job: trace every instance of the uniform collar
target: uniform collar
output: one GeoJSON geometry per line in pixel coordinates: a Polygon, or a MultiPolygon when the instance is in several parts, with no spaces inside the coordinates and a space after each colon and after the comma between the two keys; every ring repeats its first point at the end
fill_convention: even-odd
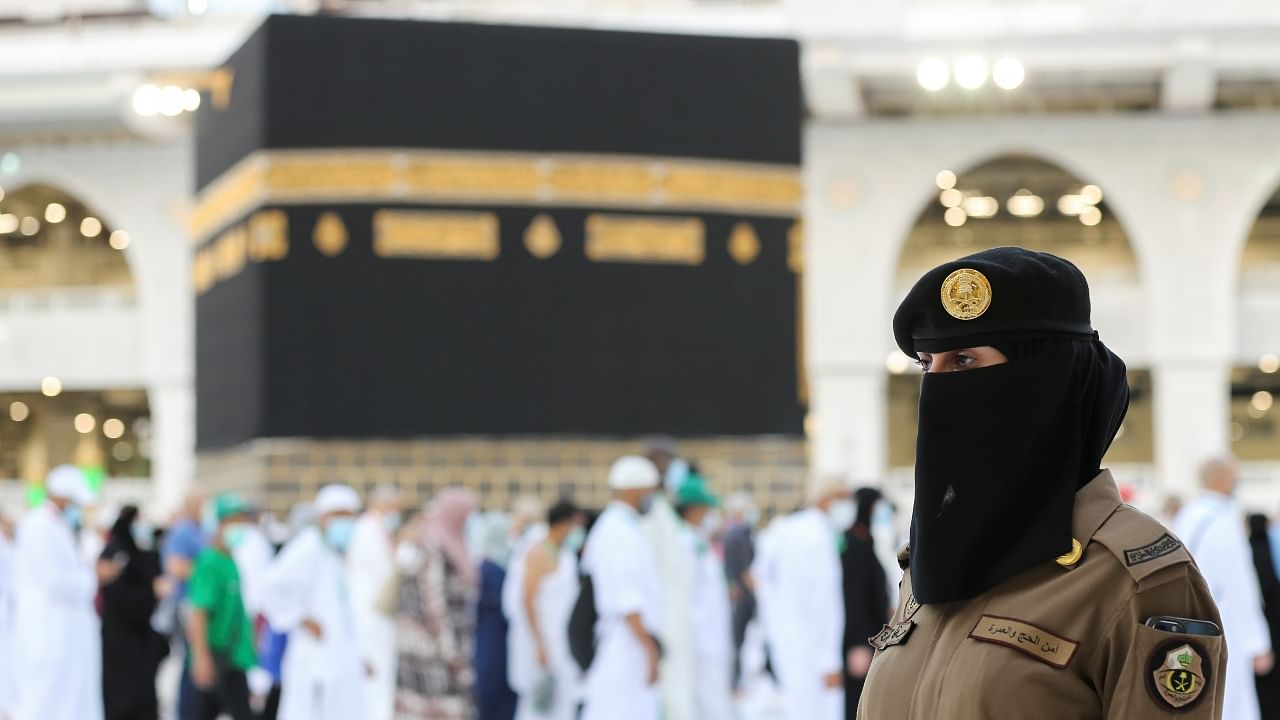
{"type": "Polygon", "coordinates": [[[1118,489],[1110,470],[1103,469],[1099,474],[1076,493],[1073,514],[1072,532],[1074,538],[1080,542],[1082,546],[1087,546],[1091,538],[1103,524],[1122,504],[1118,489]]]}

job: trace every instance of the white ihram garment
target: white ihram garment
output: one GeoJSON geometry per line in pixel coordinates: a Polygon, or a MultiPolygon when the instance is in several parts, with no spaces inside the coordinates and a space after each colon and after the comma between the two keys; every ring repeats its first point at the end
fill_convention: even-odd
{"type": "Polygon", "coordinates": [[[656,634],[662,629],[663,589],[651,545],[641,529],[637,513],[627,505],[614,501],[609,504],[591,531],[584,550],[583,569],[592,579],[595,603],[599,617],[596,627],[596,652],[585,679],[583,720],[658,720],[660,713],[658,688],[648,685],[648,661],[644,647],[625,622],[625,616],[638,613],[646,630],[656,634]]]}

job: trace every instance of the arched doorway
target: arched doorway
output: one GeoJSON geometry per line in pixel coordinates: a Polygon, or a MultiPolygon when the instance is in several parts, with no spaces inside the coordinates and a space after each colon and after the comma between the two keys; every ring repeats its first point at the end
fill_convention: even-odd
{"type": "MultiPolygon", "coordinates": [[[[1106,342],[1130,363],[1131,404],[1127,419],[1105,460],[1119,471],[1120,480],[1139,491],[1151,485],[1154,456],[1152,385],[1138,326],[1142,296],[1139,264],[1124,229],[1107,202],[1105,190],[1051,163],[1027,155],[1006,155],[982,163],[968,170],[940,169],[933,179],[936,197],[921,211],[902,248],[895,273],[895,299],[900,299],[923,273],[940,264],[988,248],[1013,245],[1057,254],[1077,264],[1089,279],[1093,304],[1093,322],[1106,342]]],[[[915,432],[919,394],[919,371],[911,359],[894,350],[886,357],[888,405],[888,457],[892,475],[904,486],[915,461],[915,432]]]]}
{"type": "Polygon", "coordinates": [[[146,391],[138,384],[103,379],[118,375],[117,358],[135,350],[137,332],[126,332],[134,327],[135,284],[124,254],[131,241],[126,231],[112,225],[105,216],[72,194],[49,184],[31,184],[0,193],[0,326],[3,344],[22,346],[7,348],[10,359],[20,359],[26,375],[0,373],[0,482],[0,505],[11,511],[37,493],[46,471],[54,465],[71,462],[86,469],[95,483],[105,478],[141,480],[150,477],[150,410],[146,391]]]}

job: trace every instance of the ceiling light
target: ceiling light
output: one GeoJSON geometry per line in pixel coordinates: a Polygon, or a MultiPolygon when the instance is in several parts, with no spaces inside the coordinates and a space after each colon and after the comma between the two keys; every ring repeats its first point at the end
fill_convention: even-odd
{"type": "Polygon", "coordinates": [[[45,209],[44,216],[46,221],[52,224],[56,224],[61,222],[66,219],[67,213],[65,206],[56,202],[52,202],[47,205],[45,209]]]}
{"type": "Polygon", "coordinates": [[[948,84],[950,72],[946,63],[936,58],[929,58],[922,61],[918,66],[916,76],[918,83],[923,89],[933,92],[943,89],[948,84]]]}
{"type": "Polygon", "coordinates": [[[41,390],[42,394],[48,397],[55,397],[62,393],[63,387],[62,382],[56,377],[50,376],[42,379],[41,384],[41,390]]]}
{"type": "Polygon", "coordinates": [[[1274,398],[1271,392],[1264,390],[1259,390],[1253,394],[1250,402],[1251,406],[1259,411],[1264,413],[1273,407],[1274,398]]]}
{"type": "Polygon", "coordinates": [[[94,217],[89,216],[83,219],[80,224],[80,232],[84,238],[94,238],[101,234],[103,228],[101,221],[94,217]]]}
{"type": "Polygon", "coordinates": [[[955,173],[949,170],[942,170],[937,173],[935,177],[935,183],[940,190],[946,190],[954,188],[957,181],[957,177],[955,173]]]}
{"type": "Polygon", "coordinates": [[[29,418],[30,412],[29,406],[25,403],[21,401],[14,401],[9,408],[9,415],[11,419],[16,422],[22,422],[29,418]]]}
{"type": "Polygon", "coordinates": [[[23,217],[20,223],[20,232],[27,237],[33,236],[39,232],[40,226],[39,220],[36,218],[31,216],[23,217]]]}
{"type": "Polygon", "coordinates": [[[125,424],[120,419],[114,418],[109,418],[103,422],[102,427],[103,434],[108,438],[113,439],[118,439],[123,436],[125,429],[125,424]]]}
{"type": "Polygon", "coordinates": [[[199,91],[194,89],[187,89],[183,91],[183,109],[188,112],[194,112],[199,108],[201,101],[201,97],[199,91]]]}
{"type": "Polygon", "coordinates": [[[1044,200],[1027,189],[1023,188],[1018,190],[1014,195],[1010,197],[1006,204],[1007,211],[1016,217],[1025,218],[1035,217],[1041,214],[1044,208],[1044,200]]]}
{"type": "Polygon", "coordinates": [[[1071,216],[1079,215],[1086,204],[1080,195],[1070,194],[1059,197],[1057,204],[1057,208],[1060,214],[1071,216]]]}
{"type": "Polygon", "coordinates": [[[1079,194],[1085,203],[1091,205],[1096,205],[1101,202],[1103,195],[1101,189],[1096,185],[1086,185],[1081,189],[1079,194]]]}
{"type": "Polygon", "coordinates": [[[109,237],[109,244],[113,249],[120,250],[126,249],[130,244],[130,238],[127,232],[123,230],[114,230],[109,237]]]}
{"type": "Polygon", "coordinates": [[[983,219],[992,217],[997,214],[999,207],[999,202],[994,197],[984,196],[972,196],[964,199],[961,206],[967,215],[971,217],[983,219]]]}
{"type": "Polygon", "coordinates": [[[939,201],[944,207],[951,208],[955,208],[960,206],[964,199],[964,194],[959,190],[954,188],[950,188],[942,191],[939,195],[939,201]]]}
{"type": "Polygon", "coordinates": [[[20,223],[19,219],[15,214],[0,213],[0,234],[9,234],[17,231],[20,223]]]}
{"type": "Polygon", "coordinates": [[[889,353],[886,358],[886,368],[891,374],[900,375],[906,372],[910,367],[912,363],[911,359],[900,351],[894,350],[889,353]]]}
{"type": "Polygon", "coordinates": [[[1102,221],[1102,213],[1097,207],[1091,206],[1087,206],[1081,210],[1078,217],[1082,224],[1089,227],[1096,226],[1102,221]]]}
{"type": "Polygon", "coordinates": [[[944,217],[946,224],[952,227],[959,227],[964,225],[967,220],[967,215],[963,209],[959,207],[951,207],[946,210],[944,217]]]}
{"type": "Polygon", "coordinates": [[[1018,60],[1011,58],[1004,58],[995,63],[992,72],[992,79],[997,86],[1006,90],[1012,90],[1020,87],[1025,78],[1025,71],[1022,64],[1018,60]]]}
{"type": "Polygon", "coordinates": [[[184,102],[183,89],[176,86],[170,85],[160,89],[158,109],[160,113],[168,117],[175,117],[183,112],[184,106],[184,102]]]}
{"type": "Polygon", "coordinates": [[[135,91],[132,98],[132,105],[135,112],[139,115],[149,117],[158,114],[160,110],[160,88],[152,84],[144,84],[135,91]]]}
{"type": "Polygon", "coordinates": [[[1275,354],[1268,353],[1261,356],[1258,362],[1259,369],[1264,373],[1271,374],[1280,370],[1280,357],[1275,354]]]}
{"type": "Polygon", "coordinates": [[[93,431],[96,424],[96,420],[93,415],[86,413],[81,413],[75,416],[73,423],[76,430],[82,434],[87,434],[93,431]]]}
{"type": "Polygon", "coordinates": [[[954,72],[955,80],[961,87],[972,90],[980,88],[986,81],[988,73],[987,61],[978,56],[966,56],[957,61],[954,72]]]}

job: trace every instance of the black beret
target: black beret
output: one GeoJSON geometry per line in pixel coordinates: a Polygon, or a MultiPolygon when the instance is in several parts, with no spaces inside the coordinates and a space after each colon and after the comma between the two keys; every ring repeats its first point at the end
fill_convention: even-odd
{"type": "Polygon", "coordinates": [[[893,318],[894,337],[901,351],[914,358],[918,352],[937,352],[1032,337],[1097,337],[1091,325],[1089,289],[1085,277],[1073,263],[1054,255],[1015,247],[999,247],[974,254],[931,269],[913,286],[893,318]]]}

